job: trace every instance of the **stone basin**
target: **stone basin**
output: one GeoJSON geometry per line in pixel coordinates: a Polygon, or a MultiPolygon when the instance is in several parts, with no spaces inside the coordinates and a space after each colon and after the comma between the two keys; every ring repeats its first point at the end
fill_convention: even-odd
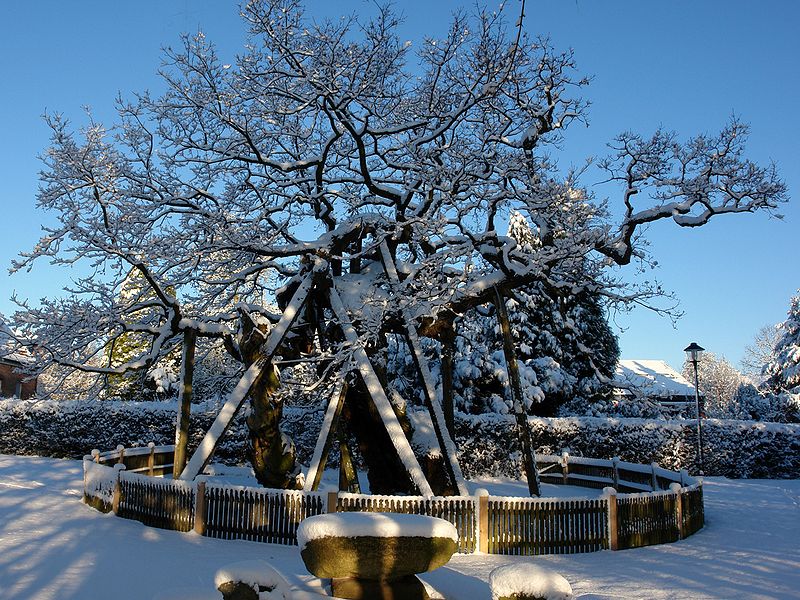
{"type": "Polygon", "coordinates": [[[457,533],[454,526],[446,520],[426,516],[391,513],[335,513],[306,518],[300,525],[297,534],[302,558],[309,572],[320,578],[353,578],[388,581],[434,570],[448,562],[457,548],[457,533]]]}

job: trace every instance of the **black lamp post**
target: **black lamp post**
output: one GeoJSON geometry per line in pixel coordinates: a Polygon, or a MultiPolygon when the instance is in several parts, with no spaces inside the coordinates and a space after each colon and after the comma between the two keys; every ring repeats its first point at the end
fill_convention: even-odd
{"type": "Polygon", "coordinates": [[[700,347],[697,343],[693,342],[684,349],[688,362],[692,363],[694,370],[694,380],[698,438],[699,475],[704,475],[704,457],[703,446],[702,427],[699,392],[698,369],[698,363],[704,348],[700,347]]]}

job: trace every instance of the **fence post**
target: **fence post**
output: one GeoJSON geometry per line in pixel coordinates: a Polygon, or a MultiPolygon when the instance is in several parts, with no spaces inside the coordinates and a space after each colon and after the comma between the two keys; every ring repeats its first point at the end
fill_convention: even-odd
{"type": "Polygon", "coordinates": [[[117,463],[114,467],[116,476],[112,498],[112,510],[115,515],[118,515],[121,501],[121,472],[126,469],[125,464],[117,463]]]}
{"type": "Polygon", "coordinates": [[[125,449],[123,445],[119,445],[115,448],[118,452],[118,464],[124,464],[124,457],[125,449]]]}
{"type": "Polygon", "coordinates": [[[682,487],[686,486],[687,482],[688,477],[689,478],[687,469],[681,469],[680,472],[680,483],[682,487]]]}
{"type": "Polygon", "coordinates": [[[199,535],[204,536],[206,532],[206,483],[204,479],[198,479],[195,492],[194,532],[199,535]]]}
{"type": "Polygon", "coordinates": [[[683,539],[685,535],[683,524],[683,489],[678,482],[670,484],[670,490],[676,494],[676,522],[678,535],[678,539],[683,539]]]}
{"type": "Polygon", "coordinates": [[[99,464],[100,460],[100,452],[98,449],[94,449],[92,450],[91,451],[91,455],[94,461],[94,462],[99,464]]]}
{"type": "Polygon", "coordinates": [[[337,512],[338,504],[338,492],[328,492],[327,497],[327,513],[333,513],[337,512]]]}
{"type": "Polygon", "coordinates": [[[606,500],[608,504],[608,526],[609,548],[615,551],[619,549],[618,534],[617,501],[617,490],[612,487],[607,487],[603,489],[603,496],[606,500]]]}
{"type": "Polygon", "coordinates": [[[619,483],[619,470],[618,463],[620,462],[620,458],[616,456],[612,458],[612,470],[613,488],[618,491],[619,483]]]}
{"type": "Polygon", "coordinates": [[[154,449],[155,445],[152,441],[148,443],[149,452],[148,463],[148,475],[152,477],[154,474],[154,449]]]}
{"type": "Polygon", "coordinates": [[[562,451],[561,459],[562,474],[563,484],[566,485],[568,484],[569,472],[569,464],[568,466],[569,458],[569,453],[566,451],[562,451]]]}
{"type": "Polygon", "coordinates": [[[658,466],[658,464],[654,462],[651,463],[652,478],[651,483],[652,487],[652,491],[658,491],[658,483],[657,478],[656,469],[658,466]]]}
{"type": "Polygon", "coordinates": [[[476,491],[478,510],[477,526],[478,550],[482,553],[489,553],[489,545],[488,506],[489,492],[483,488],[476,491]]]}

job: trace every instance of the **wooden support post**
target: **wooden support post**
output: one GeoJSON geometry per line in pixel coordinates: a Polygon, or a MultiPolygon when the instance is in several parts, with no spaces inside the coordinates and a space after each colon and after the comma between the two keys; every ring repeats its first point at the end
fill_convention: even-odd
{"type": "Polygon", "coordinates": [[[521,383],[514,345],[504,299],[499,289],[495,287],[495,305],[503,339],[503,347],[509,379],[517,428],[517,433],[521,443],[521,449],[523,457],[523,468],[528,481],[528,488],[531,496],[540,496],[540,485],[527,417],[524,407],[521,383]]]}
{"type": "Polygon", "coordinates": [[[112,510],[115,515],[119,515],[119,510],[122,499],[121,484],[121,472],[126,469],[125,465],[121,463],[117,463],[114,467],[116,477],[112,497],[112,510]]]}
{"type": "Polygon", "coordinates": [[[325,468],[333,440],[337,430],[348,387],[346,382],[342,380],[335,387],[334,392],[329,401],[321,429],[309,467],[303,488],[305,492],[317,490],[325,468]]]}
{"type": "Polygon", "coordinates": [[[609,548],[615,551],[619,549],[618,533],[617,498],[616,496],[617,492],[615,488],[607,487],[603,489],[603,495],[608,503],[608,534],[609,548]]]}
{"type": "Polygon", "coordinates": [[[659,487],[658,488],[657,472],[656,474],[658,464],[652,461],[651,466],[652,477],[651,482],[652,491],[658,491],[659,487]]]}
{"type": "Polygon", "coordinates": [[[338,492],[328,492],[327,499],[327,513],[333,513],[337,512],[338,506],[338,492]]]}
{"type": "Polygon", "coordinates": [[[561,459],[562,475],[563,484],[566,485],[568,484],[569,474],[569,453],[565,451],[562,451],[561,459]]]}
{"type": "Polygon", "coordinates": [[[676,494],[676,504],[675,502],[676,510],[676,522],[678,537],[678,539],[684,539],[685,535],[683,524],[683,489],[679,483],[672,483],[670,486],[670,490],[676,494]]]}
{"type": "Polygon", "coordinates": [[[100,452],[98,449],[94,449],[92,450],[91,451],[91,455],[95,463],[100,463],[100,452]]]}
{"type": "Polygon", "coordinates": [[[124,464],[124,459],[125,449],[123,445],[119,445],[115,448],[118,452],[118,457],[117,464],[124,464]]]}
{"type": "Polygon", "coordinates": [[[86,502],[88,498],[87,490],[88,476],[88,466],[92,461],[91,455],[84,455],[83,460],[83,501],[86,502]]]}
{"type": "Polygon", "coordinates": [[[178,479],[186,464],[189,433],[190,418],[192,395],[192,386],[195,363],[195,353],[197,333],[195,329],[186,329],[183,334],[181,373],[181,400],[176,423],[175,446],[173,465],[173,478],[178,479]]]}
{"type": "Polygon", "coordinates": [[[195,496],[194,531],[201,536],[205,535],[206,529],[206,507],[207,503],[206,496],[206,483],[204,479],[199,479],[197,482],[195,496]]]}
{"type": "MultiPolygon", "coordinates": [[[[412,316],[404,308],[401,312],[403,318],[407,342],[419,374],[423,389],[426,407],[429,413],[436,438],[444,459],[443,463],[449,479],[460,495],[465,496],[469,494],[457,457],[457,450],[447,427],[440,399],[437,394],[433,378],[412,316]]],[[[395,263],[385,241],[380,244],[382,262],[390,283],[394,286],[398,286],[400,282],[395,263]]]]}
{"type": "Polygon", "coordinates": [[[619,469],[618,464],[620,461],[619,457],[613,457],[612,462],[612,470],[613,488],[618,491],[619,485],[619,469]]]}
{"type": "Polygon", "coordinates": [[[442,330],[440,339],[441,347],[441,364],[442,408],[444,415],[445,425],[452,439],[455,435],[454,414],[455,410],[453,388],[453,365],[455,338],[455,333],[452,322],[442,330]]]}
{"type": "Polygon", "coordinates": [[[155,445],[152,441],[148,443],[149,452],[148,461],[148,475],[152,477],[154,474],[154,456],[155,452],[154,451],[155,445]]]}
{"type": "Polygon", "coordinates": [[[370,362],[365,350],[335,287],[331,286],[329,290],[329,297],[331,308],[338,321],[347,342],[352,348],[352,355],[364,383],[375,407],[381,418],[400,461],[406,469],[412,481],[419,491],[420,495],[427,496],[434,496],[433,492],[405,435],[382,385],[370,362]]]}
{"type": "Polygon", "coordinates": [[[478,548],[481,553],[489,553],[489,530],[488,507],[488,503],[489,495],[487,491],[483,490],[478,492],[478,517],[477,521],[478,525],[478,548]]]}

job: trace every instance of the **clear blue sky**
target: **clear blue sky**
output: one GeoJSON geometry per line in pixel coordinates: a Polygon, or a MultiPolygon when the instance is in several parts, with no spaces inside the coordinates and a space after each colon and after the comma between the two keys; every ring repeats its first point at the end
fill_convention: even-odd
{"type": "MultiPolygon", "coordinates": [[[[565,0],[528,0],[526,27],[532,33],[548,33],[558,47],[573,47],[582,71],[595,77],[585,95],[592,101],[590,128],[573,126],[559,160],[565,166],[605,152],[605,143],[624,129],[648,134],[661,124],[686,136],[701,132],[714,133],[734,113],[752,125],[750,156],[759,161],[776,160],[792,196],[800,187],[800,79],[797,62],[800,57],[800,3],[781,0],[752,1],[736,0],[672,0],[668,2],[565,0]]],[[[0,209],[0,263],[6,266],[19,251],[30,249],[39,238],[39,225],[47,219],[34,206],[40,165],[36,157],[47,147],[48,133],[40,117],[45,110],[62,112],[80,122],[83,105],[91,106],[98,120],[112,121],[114,96],[147,89],[157,90],[160,48],[177,42],[179,33],[203,30],[224,57],[233,57],[243,44],[243,31],[234,2],[147,0],[131,2],[41,0],[3,3],[0,13],[0,209]]],[[[692,340],[735,362],[760,326],[783,321],[790,297],[800,287],[799,228],[800,208],[795,201],[784,207],[785,221],[769,220],[764,214],[724,217],[698,230],[683,230],[664,222],[650,229],[651,250],[661,265],[654,275],[680,298],[685,315],[674,330],[670,322],[641,309],[615,320],[626,329],[621,334],[623,358],[661,358],[680,368],[683,348],[692,340]]],[[[442,0],[394,2],[406,17],[403,35],[413,41],[443,33],[452,9],[473,3],[442,0]]],[[[66,275],[41,266],[32,273],[10,276],[0,270],[0,313],[12,313],[11,291],[28,298],[57,295],[66,275]]],[[[372,12],[372,2],[357,0],[334,2],[318,0],[307,3],[309,14],[332,16],[345,12],[372,12]]],[[[507,0],[508,7],[515,10],[517,0],[507,0]]]]}

